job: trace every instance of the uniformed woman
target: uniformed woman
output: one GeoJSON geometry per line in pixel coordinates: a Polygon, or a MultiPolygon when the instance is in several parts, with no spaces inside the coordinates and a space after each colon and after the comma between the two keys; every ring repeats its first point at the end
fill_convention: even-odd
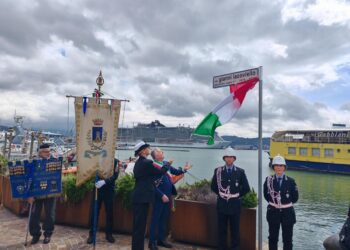
{"type": "Polygon", "coordinates": [[[154,202],[155,194],[155,186],[154,181],[156,177],[167,172],[169,166],[164,166],[160,169],[154,168],[152,160],[147,159],[151,152],[150,145],[140,140],[135,146],[135,154],[138,158],[136,162],[133,170],[135,181],[135,185],[132,196],[133,212],[133,221],[132,244],[132,250],[144,250],[144,238],[147,220],[149,205],[154,202]]]}
{"type": "Polygon", "coordinates": [[[264,185],[264,196],[268,204],[267,211],[267,215],[266,215],[269,227],[269,250],[278,250],[278,243],[280,224],[282,228],[283,250],[291,250],[293,246],[292,242],[293,232],[293,227],[296,222],[296,218],[293,204],[297,202],[299,196],[297,186],[294,179],[285,175],[286,167],[285,159],[282,156],[278,155],[273,158],[272,165],[275,174],[266,178],[264,185]]]}

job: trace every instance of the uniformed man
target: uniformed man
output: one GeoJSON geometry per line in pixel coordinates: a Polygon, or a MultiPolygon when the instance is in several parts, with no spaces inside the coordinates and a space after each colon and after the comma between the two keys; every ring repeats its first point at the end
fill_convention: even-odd
{"type": "Polygon", "coordinates": [[[347,218],[339,234],[335,234],[327,238],[326,239],[323,243],[324,248],[327,250],[349,250],[350,248],[350,206],[349,208],[347,218]]]}
{"type": "Polygon", "coordinates": [[[112,234],[113,226],[113,204],[114,196],[115,182],[119,174],[119,170],[122,166],[118,159],[114,159],[114,169],[113,174],[110,178],[98,180],[95,184],[96,189],[93,190],[93,197],[91,206],[90,227],[89,236],[87,240],[88,245],[93,243],[93,236],[94,208],[95,191],[97,190],[98,193],[97,198],[97,213],[96,211],[97,218],[96,220],[98,225],[99,214],[102,203],[104,203],[105,210],[106,214],[105,235],[107,241],[111,243],[116,242],[112,234]]]}
{"type": "MultiPolygon", "coordinates": [[[[156,196],[155,200],[153,204],[152,217],[150,226],[149,247],[152,250],[157,249],[157,246],[161,246],[167,248],[172,248],[172,245],[166,241],[166,237],[165,232],[167,223],[169,219],[171,202],[171,196],[177,194],[176,189],[169,174],[163,174],[159,175],[155,181],[156,187],[156,196]]],[[[162,150],[158,148],[152,149],[151,155],[154,161],[153,166],[159,169],[164,165],[169,165],[169,172],[173,175],[177,176],[185,173],[191,168],[191,164],[185,164],[184,169],[171,167],[172,161],[168,162],[164,160],[164,154],[162,150]]]]}
{"type": "Polygon", "coordinates": [[[297,186],[294,179],[285,175],[286,167],[285,159],[282,156],[278,155],[273,158],[272,165],[275,174],[266,178],[264,185],[264,196],[268,204],[266,217],[269,225],[269,250],[278,250],[278,243],[280,224],[282,228],[283,250],[291,250],[293,246],[292,242],[293,232],[293,227],[296,222],[296,218],[293,204],[297,202],[299,196],[297,186]]]}
{"type": "Polygon", "coordinates": [[[154,180],[159,174],[163,174],[167,172],[168,166],[166,165],[159,169],[155,168],[152,161],[146,158],[151,154],[150,145],[145,143],[144,141],[141,141],[136,144],[134,148],[135,152],[135,156],[139,156],[136,162],[133,170],[135,181],[135,187],[133,191],[132,199],[133,207],[133,221],[132,244],[132,250],[144,250],[144,238],[147,220],[147,217],[150,203],[154,202],[155,194],[155,185],[154,180]]]}
{"type": "Polygon", "coordinates": [[[218,231],[218,249],[223,250],[228,249],[227,244],[227,223],[229,222],[231,234],[231,249],[238,250],[240,243],[239,235],[240,223],[241,197],[250,191],[250,187],[246,176],[244,170],[238,167],[234,164],[236,157],[234,151],[230,146],[224,150],[223,159],[226,164],[215,169],[213,179],[212,177],[211,189],[218,195],[217,200],[218,231]]]}
{"type": "MultiPolygon", "coordinates": [[[[54,197],[43,197],[37,197],[33,198],[33,197],[29,198],[28,201],[32,206],[31,214],[29,224],[29,231],[32,236],[31,245],[38,243],[41,235],[40,218],[41,213],[43,206],[45,211],[45,217],[44,222],[42,226],[44,233],[44,238],[43,243],[48,244],[53,233],[54,229],[55,220],[56,198],[54,197]]],[[[43,144],[39,146],[39,151],[38,153],[39,159],[50,159],[51,157],[50,144],[43,144]]]]}

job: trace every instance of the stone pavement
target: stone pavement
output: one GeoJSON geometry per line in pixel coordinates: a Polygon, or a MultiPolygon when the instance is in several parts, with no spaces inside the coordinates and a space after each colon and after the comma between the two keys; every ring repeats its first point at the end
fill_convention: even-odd
{"type": "MultiPolygon", "coordinates": [[[[69,249],[93,249],[92,246],[85,243],[87,238],[88,233],[87,229],[57,225],[55,227],[55,231],[51,239],[50,244],[42,244],[43,236],[38,243],[32,246],[30,244],[31,236],[28,234],[28,246],[24,247],[28,218],[17,217],[5,208],[0,208],[0,250],[5,250],[30,249],[34,250],[58,249],[62,250],[69,249]]],[[[105,241],[105,233],[99,232],[97,236],[97,240],[96,249],[100,250],[109,249],[127,250],[131,248],[131,235],[114,234],[116,241],[113,245],[105,241]]],[[[169,241],[175,246],[171,249],[180,250],[208,250],[211,248],[206,248],[188,245],[169,241]]],[[[147,238],[145,241],[145,249],[148,249],[147,245],[148,243],[147,238]]],[[[160,250],[166,248],[159,247],[160,250]]]]}

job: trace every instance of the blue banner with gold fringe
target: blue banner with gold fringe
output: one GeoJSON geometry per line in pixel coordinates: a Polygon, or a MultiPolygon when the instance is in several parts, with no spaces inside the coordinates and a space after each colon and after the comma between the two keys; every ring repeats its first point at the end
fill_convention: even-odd
{"type": "Polygon", "coordinates": [[[26,160],[22,161],[10,162],[8,164],[10,179],[12,195],[13,198],[24,198],[55,195],[61,193],[62,189],[61,179],[62,173],[62,157],[58,158],[59,159],[54,158],[46,159],[35,159],[31,161],[26,160]]]}

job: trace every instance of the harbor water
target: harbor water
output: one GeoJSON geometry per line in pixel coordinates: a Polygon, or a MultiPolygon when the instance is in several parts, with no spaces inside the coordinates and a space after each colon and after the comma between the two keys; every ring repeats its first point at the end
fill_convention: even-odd
{"type": "MultiPolygon", "coordinates": [[[[299,250],[313,250],[324,249],[322,243],[329,236],[339,232],[346,218],[350,202],[350,176],[346,176],[330,174],[315,173],[287,170],[287,174],[295,179],[299,189],[300,198],[295,207],[297,222],[294,228],[294,249],[299,250]]],[[[180,181],[179,185],[186,183],[192,183],[200,179],[211,179],[214,172],[214,168],[223,164],[222,157],[223,150],[207,149],[189,149],[183,150],[163,148],[164,153],[167,160],[173,159],[175,167],[182,166],[187,162],[191,163],[193,167],[190,171],[191,175],[185,175],[184,179],[180,181]]],[[[258,151],[246,150],[238,150],[236,165],[245,170],[251,187],[258,191],[258,151]]],[[[263,182],[265,177],[273,173],[269,166],[269,156],[264,151],[262,164],[263,182]]],[[[268,229],[266,219],[266,203],[263,199],[263,239],[267,243],[268,229]]],[[[116,152],[116,157],[122,160],[134,155],[132,150],[120,150],[116,152]]],[[[280,234],[280,245],[282,248],[282,239],[280,234]]]]}

